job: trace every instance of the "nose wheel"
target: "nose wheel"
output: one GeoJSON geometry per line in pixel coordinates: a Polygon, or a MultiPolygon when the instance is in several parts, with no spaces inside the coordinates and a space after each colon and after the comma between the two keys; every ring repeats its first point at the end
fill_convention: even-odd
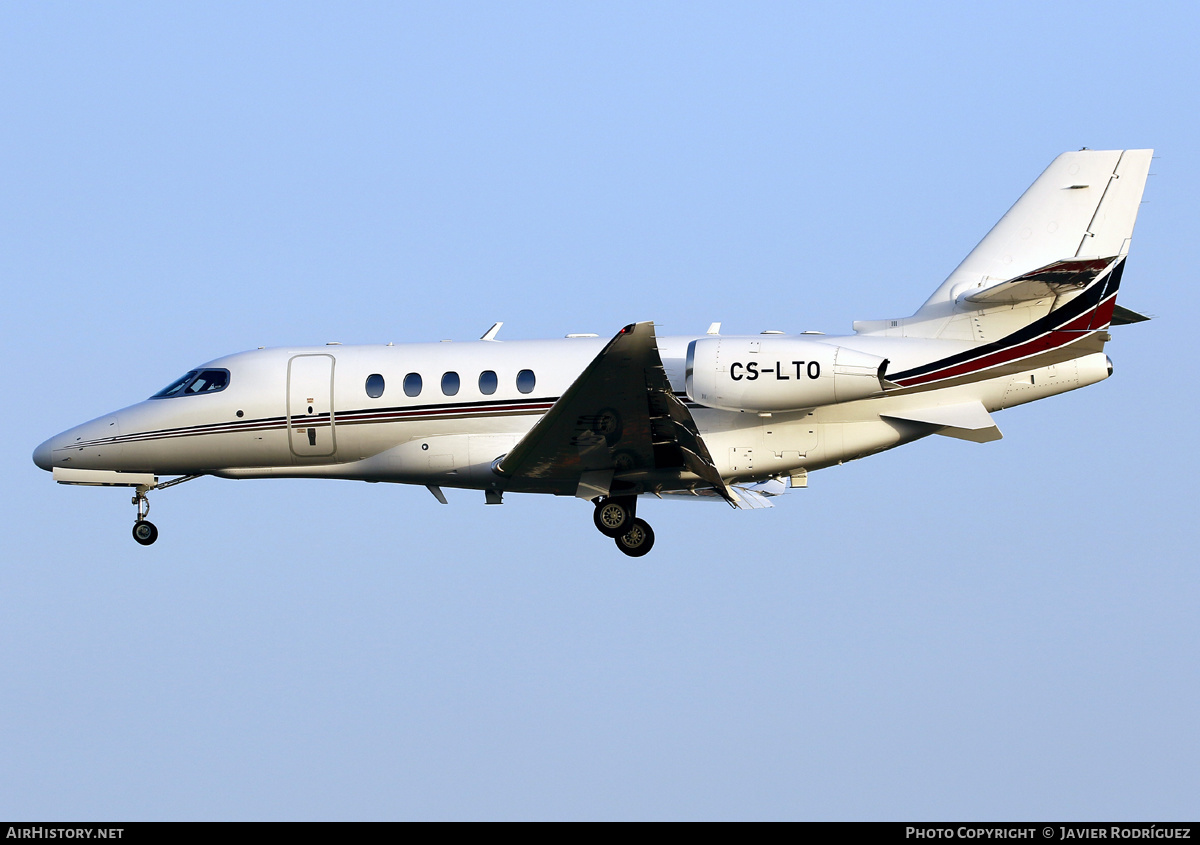
{"type": "Polygon", "coordinates": [[[146,546],[153,544],[158,538],[158,528],[146,519],[149,511],[149,502],[146,492],[142,487],[138,487],[131,501],[137,508],[137,516],[132,531],[132,535],[135,541],[141,545],[146,546]]]}
{"type": "Polygon", "coordinates": [[[145,520],[139,520],[135,522],[132,531],[132,535],[135,541],[142,545],[147,546],[152,544],[158,539],[158,528],[152,523],[145,520]]]}

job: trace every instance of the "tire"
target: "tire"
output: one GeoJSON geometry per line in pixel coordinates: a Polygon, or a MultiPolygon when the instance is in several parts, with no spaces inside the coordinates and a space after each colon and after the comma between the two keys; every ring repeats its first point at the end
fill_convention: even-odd
{"type": "Polygon", "coordinates": [[[615,538],[626,528],[630,520],[629,508],[622,503],[612,499],[604,499],[596,507],[594,511],[594,523],[598,530],[606,536],[615,538]]]}
{"type": "Polygon", "coordinates": [[[650,551],[654,543],[654,534],[649,524],[639,518],[635,518],[627,532],[616,537],[615,542],[618,548],[625,554],[631,557],[642,557],[650,551]]]}
{"type": "Polygon", "coordinates": [[[154,543],[158,537],[158,530],[154,524],[148,521],[140,520],[133,525],[132,535],[135,541],[144,546],[148,546],[154,543]]]}

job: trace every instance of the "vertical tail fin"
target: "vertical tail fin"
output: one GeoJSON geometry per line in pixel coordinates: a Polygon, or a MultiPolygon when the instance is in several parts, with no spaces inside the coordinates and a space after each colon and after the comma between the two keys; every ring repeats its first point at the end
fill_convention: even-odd
{"type": "Polygon", "coordinates": [[[1059,155],[928,300],[922,309],[955,299],[967,289],[989,287],[1065,259],[1110,257],[1127,254],[1153,150],[1099,151],[1083,150],[1059,155]]]}
{"type": "MultiPolygon", "coordinates": [[[[1153,150],[1096,151],[1084,150],[1060,154],[913,316],[905,319],[855,323],[855,330],[861,333],[985,341],[1039,319],[1066,302],[1059,294],[1043,291],[1039,298],[1036,284],[1009,284],[1003,296],[995,293],[997,286],[1026,281],[1070,263],[1085,268],[1091,259],[1108,259],[1099,266],[1108,266],[1128,252],[1153,150]]],[[[1107,274],[1092,273],[1092,280],[1107,274]]]]}

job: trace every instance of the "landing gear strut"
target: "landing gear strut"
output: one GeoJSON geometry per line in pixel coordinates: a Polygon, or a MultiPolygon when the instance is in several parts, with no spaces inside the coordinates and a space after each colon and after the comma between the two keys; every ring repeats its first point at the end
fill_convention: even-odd
{"type": "Polygon", "coordinates": [[[159,533],[157,527],[146,519],[148,515],[150,507],[147,494],[152,489],[163,489],[200,477],[199,475],[186,475],[163,483],[150,485],[138,485],[132,498],[131,503],[137,507],[137,513],[132,532],[133,539],[142,546],[149,546],[157,540],[159,533]]]}
{"type": "Polygon", "coordinates": [[[649,552],[654,542],[654,534],[649,524],[636,516],[636,497],[631,496],[601,498],[597,500],[594,515],[594,522],[598,530],[603,534],[614,539],[617,546],[624,554],[633,557],[639,557],[649,552]]]}

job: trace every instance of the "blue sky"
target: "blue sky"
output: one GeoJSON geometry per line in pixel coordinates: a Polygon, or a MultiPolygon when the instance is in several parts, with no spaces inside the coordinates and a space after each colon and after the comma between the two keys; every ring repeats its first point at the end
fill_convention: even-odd
{"type": "Polygon", "coordinates": [[[1197,532],[1192,241],[1197,220],[1197,12],[1191,4],[708,4],[43,4],[0,8],[0,311],[13,426],[0,457],[7,477],[0,590],[0,816],[62,819],[627,818],[1158,819],[1195,816],[1200,780],[1197,532]],[[596,532],[583,503],[512,495],[501,508],[450,490],[448,508],[418,488],[333,482],[201,480],[152,497],[162,540],[147,550],[132,543],[126,492],[55,486],[29,459],[35,445],[63,428],[143,398],[200,361],[263,344],[470,339],[504,319],[503,337],[553,337],[654,319],[664,332],[847,330],[851,321],[911,314],[1056,154],[1078,148],[1156,147],[1121,301],[1159,319],[1113,332],[1114,379],[996,417],[1006,439],[983,446],[939,437],[818,474],[771,512],[670,504],[643,508],[659,539],[647,559],[627,560],[596,532]]]}

